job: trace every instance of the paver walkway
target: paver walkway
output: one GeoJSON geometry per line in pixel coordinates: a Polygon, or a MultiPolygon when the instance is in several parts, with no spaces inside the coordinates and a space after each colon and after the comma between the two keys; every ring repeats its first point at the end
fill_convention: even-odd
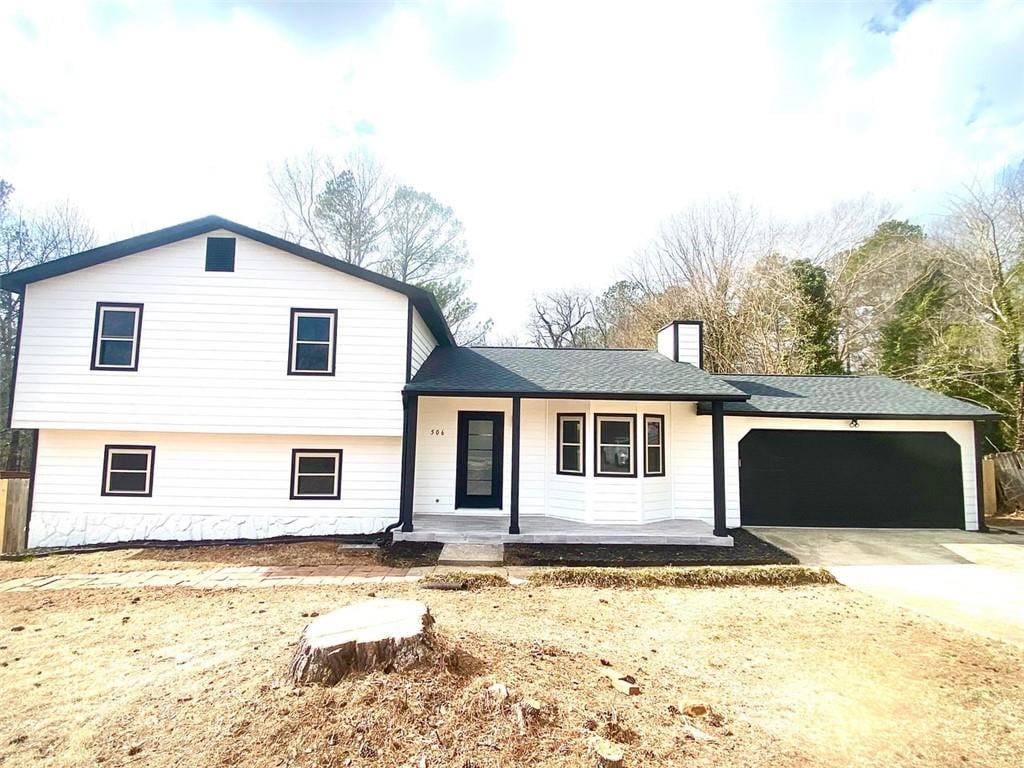
{"type": "Polygon", "coordinates": [[[100,588],[173,587],[220,589],[245,587],[342,585],[412,581],[420,577],[416,574],[410,575],[410,569],[375,566],[228,566],[211,569],[155,570],[97,574],[74,574],[16,578],[0,582],[0,592],[61,589],[100,588]]]}
{"type": "MultiPolygon", "coordinates": [[[[99,574],[75,574],[23,577],[0,581],[0,592],[95,588],[129,589],[143,587],[178,587],[202,589],[219,589],[290,586],[351,585],[361,584],[414,582],[430,573],[456,570],[442,566],[403,568],[380,566],[227,566],[211,569],[152,570],[99,574]]],[[[516,575],[525,575],[530,568],[471,568],[458,569],[494,572],[515,580],[516,575]]]]}

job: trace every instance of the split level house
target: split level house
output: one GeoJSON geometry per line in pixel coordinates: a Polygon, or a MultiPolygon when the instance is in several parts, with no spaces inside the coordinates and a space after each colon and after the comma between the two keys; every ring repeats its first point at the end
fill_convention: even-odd
{"type": "Polygon", "coordinates": [[[979,528],[979,425],[999,416],[977,406],[879,376],[717,375],[703,370],[703,324],[681,319],[660,330],[653,351],[459,347],[431,293],[219,217],[207,217],[7,274],[0,285],[22,297],[10,426],[35,431],[28,542],[32,547],[140,540],[218,540],[392,532],[396,539],[731,544],[730,529],[746,525],[979,528]]]}

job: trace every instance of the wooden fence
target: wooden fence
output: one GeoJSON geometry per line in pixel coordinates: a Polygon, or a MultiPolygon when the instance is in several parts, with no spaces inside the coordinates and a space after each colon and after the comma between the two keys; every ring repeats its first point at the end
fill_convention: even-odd
{"type": "Polygon", "coordinates": [[[1002,452],[985,456],[983,462],[983,491],[984,507],[986,516],[992,516],[1011,513],[1024,508],[1024,452],[1002,452]]]}
{"type": "Polygon", "coordinates": [[[29,477],[28,473],[2,472],[0,476],[0,553],[7,554],[23,551],[26,547],[26,526],[28,510],[29,477]]]}

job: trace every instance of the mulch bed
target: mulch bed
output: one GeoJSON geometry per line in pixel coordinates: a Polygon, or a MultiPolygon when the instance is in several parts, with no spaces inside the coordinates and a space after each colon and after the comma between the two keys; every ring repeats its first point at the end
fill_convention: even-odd
{"type": "Polygon", "coordinates": [[[379,561],[381,565],[400,568],[423,567],[436,566],[444,544],[436,542],[417,542],[399,541],[381,549],[379,561]]]}
{"type": "Polygon", "coordinates": [[[641,546],[633,545],[513,544],[504,547],[504,564],[530,566],[654,566],[677,565],[745,565],[797,564],[798,560],[790,554],[743,529],[729,530],[734,540],[734,547],[654,545],[641,546]]]}

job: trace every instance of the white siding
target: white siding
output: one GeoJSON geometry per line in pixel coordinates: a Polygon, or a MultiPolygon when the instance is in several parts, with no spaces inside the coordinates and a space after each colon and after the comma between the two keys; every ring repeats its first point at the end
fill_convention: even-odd
{"type": "Polygon", "coordinates": [[[545,427],[547,423],[547,400],[521,400],[520,476],[520,515],[555,513],[546,511],[545,484],[548,476],[554,472],[555,462],[554,454],[548,455],[545,427]]]}
{"type": "MultiPolygon", "coordinates": [[[[672,433],[672,416],[666,403],[607,401],[522,399],[520,459],[520,515],[542,514],[581,521],[626,523],[699,515],[679,513],[673,503],[673,459],[676,449],[671,443],[666,445],[667,477],[643,477],[643,414],[663,414],[666,419],[666,440],[672,433]],[[595,413],[628,413],[637,415],[637,446],[638,478],[594,477],[594,417],[595,413]],[[581,477],[556,474],[557,413],[586,413],[584,456],[586,475],[581,477]]],[[[507,398],[464,398],[420,397],[417,436],[414,513],[458,513],[481,514],[482,510],[456,510],[454,506],[458,411],[501,411],[505,417],[503,507],[491,513],[508,516],[511,475],[511,400],[507,398]]],[[[710,503],[700,516],[711,519],[710,503]]],[[[703,479],[708,486],[707,499],[711,499],[709,474],[703,479]]],[[[691,472],[689,466],[680,471],[691,472]]]]}
{"type": "Polygon", "coordinates": [[[674,321],[659,331],[656,338],[656,348],[659,353],[671,359],[692,364],[697,367],[701,367],[701,328],[700,324],[681,321],[674,321]],[[676,336],[678,332],[678,347],[676,347],[676,336]]]}
{"type": "MultiPolygon", "coordinates": [[[[738,527],[741,521],[741,501],[739,491],[739,443],[750,429],[851,430],[849,419],[818,419],[726,416],[724,424],[725,438],[725,458],[727,526],[738,527]]],[[[857,429],[863,431],[924,432],[944,432],[957,442],[961,449],[961,472],[963,482],[966,530],[978,530],[974,434],[972,422],[964,421],[861,420],[857,429]]],[[[702,417],[709,422],[711,417],[702,417]]]]}
{"type": "Polygon", "coordinates": [[[687,362],[697,367],[701,367],[701,342],[700,337],[701,333],[699,325],[690,323],[680,323],[678,327],[679,339],[679,345],[678,360],[681,362],[687,362]]]}
{"type": "Polygon", "coordinates": [[[432,350],[437,347],[438,343],[417,310],[413,308],[411,363],[411,375],[415,375],[432,350]]]}
{"type": "Polygon", "coordinates": [[[30,547],[148,539],[177,540],[260,538],[282,535],[319,535],[375,532],[398,520],[401,440],[395,437],[311,437],[307,435],[248,435],[40,430],[38,457],[29,542],[30,547]],[[151,498],[100,496],[104,446],[108,444],[154,445],[156,449],[151,498]],[[341,500],[290,500],[292,448],[342,449],[341,500]]]}
{"type": "Polygon", "coordinates": [[[474,399],[433,397],[419,397],[418,413],[414,507],[414,513],[452,513],[463,511],[472,514],[488,514],[488,509],[455,510],[455,499],[458,411],[483,411],[502,412],[504,416],[503,474],[501,510],[490,510],[497,514],[508,514],[511,464],[511,400],[507,398],[478,398],[474,399]]]}
{"type": "Polygon", "coordinates": [[[671,435],[669,465],[669,475],[673,491],[673,508],[675,517],[700,519],[712,525],[714,520],[713,468],[711,416],[697,416],[695,403],[684,402],[671,404],[672,419],[666,428],[671,435]]]}
{"type": "Polygon", "coordinates": [[[674,349],[674,337],[673,324],[669,324],[657,333],[656,342],[656,348],[659,353],[670,359],[675,360],[674,349]]]}
{"type": "MultiPolygon", "coordinates": [[[[594,523],[628,523],[674,518],[697,519],[713,525],[713,468],[711,416],[697,416],[695,403],[523,399],[522,404],[520,491],[520,515],[540,514],[594,523]],[[638,415],[638,478],[594,477],[595,413],[628,413],[638,415]],[[556,474],[557,420],[558,413],[585,413],[586,421],[584,454],[586,475],[581,477],[556,474]],[[665,415],[667,477],[643,477],[643,414],[665,415]]],[[[420,399],[417,451],[415,513],[454,513],[457,418],[459,410],[493,410],[505,413],[504,503],[494,514],[509,514],[511,409],[510,399],[425,398],[420,399]]],[[[739,490],[739,442],[750,428],[777,429],[849,429],[848,420],[751,418],[729,416],[725,418],[725,465],[727,526],[738,527],[741,522],[739,490]]],[[[971,531],[977,529],[973,427],[969,421],[860,421],[860,430],[903,431],[936,431],[948,433],[961,447],[966,527],[971,531]]]]}
{"type": "Polygon", "coordinates": [[[545,416],[542,422],[531,424],[532,443],[543,445],[544,465],[547,469],[542,482],[530,488],[530,494],[546,497],[545,514],[564,519],[582,521],[589,519],[591,489],[590,482],[593,472],[593,424],[589,401],[569,400],[544,400],[543,404],[545,409],[545,416]],[[563,475],[557,474],[557,418],[559,413],[584,413],[584,435],[583,460],[586,474],[582,476],[563,475]]]}
{"type": "Polygon", "coordinates": [[[406,296],[251,240],[237,236],[236,268],[231,273],[205,272],[206,236],[236,236],[221,230],[28,285],[13,418],[15,427],[273,434],[400,435],[402,424],[401,390],[405,379],[408,309],[406,296]],[[138,372],[89,370],[97,301],[144,303],[138,372]],[[287,376],[290,308],[338,309],[336,376],[287,376]]]}

